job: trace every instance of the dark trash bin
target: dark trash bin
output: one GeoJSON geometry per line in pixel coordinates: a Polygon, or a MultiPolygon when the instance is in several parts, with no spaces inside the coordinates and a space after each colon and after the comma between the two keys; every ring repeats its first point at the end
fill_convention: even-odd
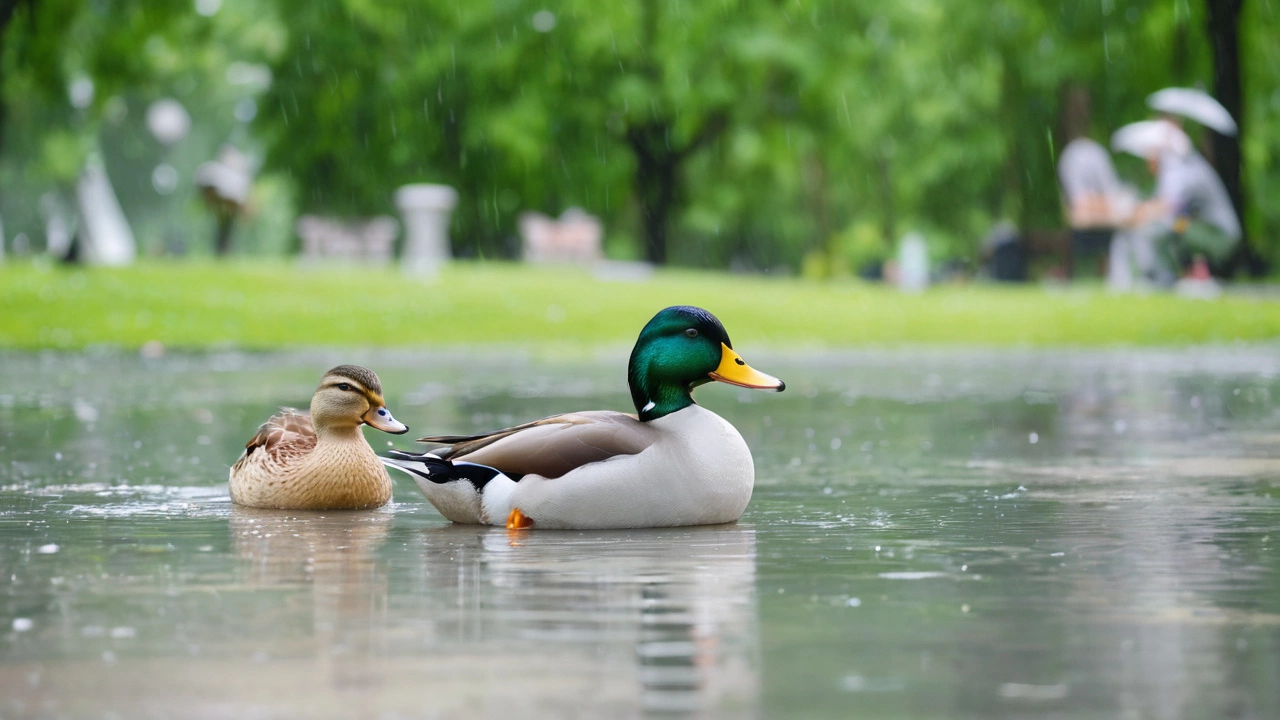
{"type": "Polygon", "coordinates": [[[1015,226],[1007,221],[1002,221],[995,226],[983,242],[983,247],[987,272],[990,278],[998,282],[1025,282],[1028,278],[1027,255],[1025,246],[1015,226]]]}
{"type": "Polygon", "coordinates": [[[1114,230],[1110,228],[1078,228],[1072,230],[1071,245],[1071,278],[1081,278],[1105,277],[1106,257],[1107,259],[1114,230]]]}

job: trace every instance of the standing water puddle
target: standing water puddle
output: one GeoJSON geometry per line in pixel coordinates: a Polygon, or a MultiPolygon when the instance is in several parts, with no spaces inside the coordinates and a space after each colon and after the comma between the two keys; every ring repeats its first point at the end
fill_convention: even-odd
{"type": "MultiPolygon", "coordinates": [[[[1280,714],[1280,395],[1280,352],[1256,347],[1185,351],[915,351],[749,356],[753,365],[788,381],[782,396],[709,386],[696,397],[738,426],[756,456],[757,488],[746,516],[734,526],[618,532],[508,532],[446,524],[406,478],[396,477],[394,504],[377,511],[317,514],[253,511],[232,507],[226,496],[226,471],[256,427],[278,404],[306,405],[321,371],[341,362],[367,363],[381,374],[390,409],[417,434],[482,431],[566,410],[629,407],[620,352],[581,361],[540,361],[506,353],[226,353],[147,360],[115,354],[5,355],[0,362],[0,718],[703,717],[828,718],[869,717],[1274,717],[1280,714]]],[[[376,449],[406,440],[366,430],[376,449]]]]}

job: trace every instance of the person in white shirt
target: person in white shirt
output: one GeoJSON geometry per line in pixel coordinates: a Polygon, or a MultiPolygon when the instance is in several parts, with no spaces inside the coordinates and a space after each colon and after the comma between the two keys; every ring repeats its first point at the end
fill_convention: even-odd
{"type": "Polygon", "coordinates": [[[1074,138],[1065,146],[1058,160],[1057,170],[1067,209],[1069,221],[1072,228],[1113,228],[1115,224],[1111,207],[1114,198],[1120,191],[1122,186],[1106,149],[1099,143],[1087,137],[1074,138]]]}
{"type": "MultiPolygon", "coordinates": [[[[1104,252],[1108,252],[1107,273],[1109,285],[1127,287],[1131,273],[1129,263],[1131,241],[1117,232],[1127,221],[1136,203],[1136,192],[1119,179],[1107,148],[1086,136],[1089,113],[1089,95],[1081,85],[1070,89],[1065,98],[1066,135],[1071,139],[1064,147],[1057,160],[1057,169],[1067,220],[1072,232],[1072,275],[1087,274],[1089,260],[1104,252]]],[[[1146,253],[1141,260],[1149,263],[1151,253],[1146,253]]]]}
{"type": "Polygon", "coordinates": [[[1227,257],[1241,238],[1241,226],[1225,187],[1211,165],[1197,152],[1183,131],[1170,119],[1131,124],[1133,143],[1127,150],[1144,156],[1156,182],[1154,197],[1139,206],[1129,221],[1133,235],[1148,238],[1155,244],[1160,262],[1147,276],[1161,285],[1171,284],[1196,254],[1219,262],[1227,257]]]}
{"type": "Polygon", "coordinates": [[[1149,264],[1152,254],[1145,245],[1134,247],[1142,241],[1135,241],[1116,231],[1126,223],[1135,205],[1136,195],[1132,188],[1122,183],[1117,175],[1108,152],[1102,145],[1087,137],[1078,137],[1067,144],[1060,156],[1057,167],[1069,224],[1072,230],[1072,250],[1077,268],[1091,256],[1105,249],[1108,253],[1107,274],[1109,286],[1128,287],[1130,255],[1140,254],[1139,265],[1149,264]]]}

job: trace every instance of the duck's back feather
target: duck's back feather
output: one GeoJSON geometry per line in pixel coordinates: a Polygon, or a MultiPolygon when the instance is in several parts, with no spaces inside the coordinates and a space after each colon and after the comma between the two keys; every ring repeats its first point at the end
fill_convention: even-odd
{"type": "Polygon", "coordinates": [[[286,407],[263,423],[252,438],[246,443],[245,450],[232,468],[237,471],[241,470],[250,459],[277,464],[285,464],[309,454],[316,446],[317,436],[309,413],[286,407]],[[263,457],[254,457],[256,453],[262,453],[263,457]]]}
{"type": "Polygon", "coordinates": [[[443,460],[462,460],[495,468],[510,476],[516,477],[532,474],[547,478],[558,478],[579,467],[621,455],[635,455],[649,447],[657,438],[655,431],[632,415],[610,411],[590,411],[553,416],[537,421],[485,434],[466,436],[435,436],[423,438],[419,441],[452,446],[431,452],[443,460]]]}

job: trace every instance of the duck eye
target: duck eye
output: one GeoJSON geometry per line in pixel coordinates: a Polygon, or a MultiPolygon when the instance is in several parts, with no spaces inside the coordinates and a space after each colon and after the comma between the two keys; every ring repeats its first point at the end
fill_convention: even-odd
{"type": "Polygon", "coordinates": [[[343,391],[348,391],[352,390],[351,384],[346,383],[338,383],[337,388],[343,391]]]}
{"type": "Polygon", "coordinates": [[[694,328],[690,328],[685,331],[685,335],[690,338],[694,338],[698,336],[698,331],[694,328]]]}

